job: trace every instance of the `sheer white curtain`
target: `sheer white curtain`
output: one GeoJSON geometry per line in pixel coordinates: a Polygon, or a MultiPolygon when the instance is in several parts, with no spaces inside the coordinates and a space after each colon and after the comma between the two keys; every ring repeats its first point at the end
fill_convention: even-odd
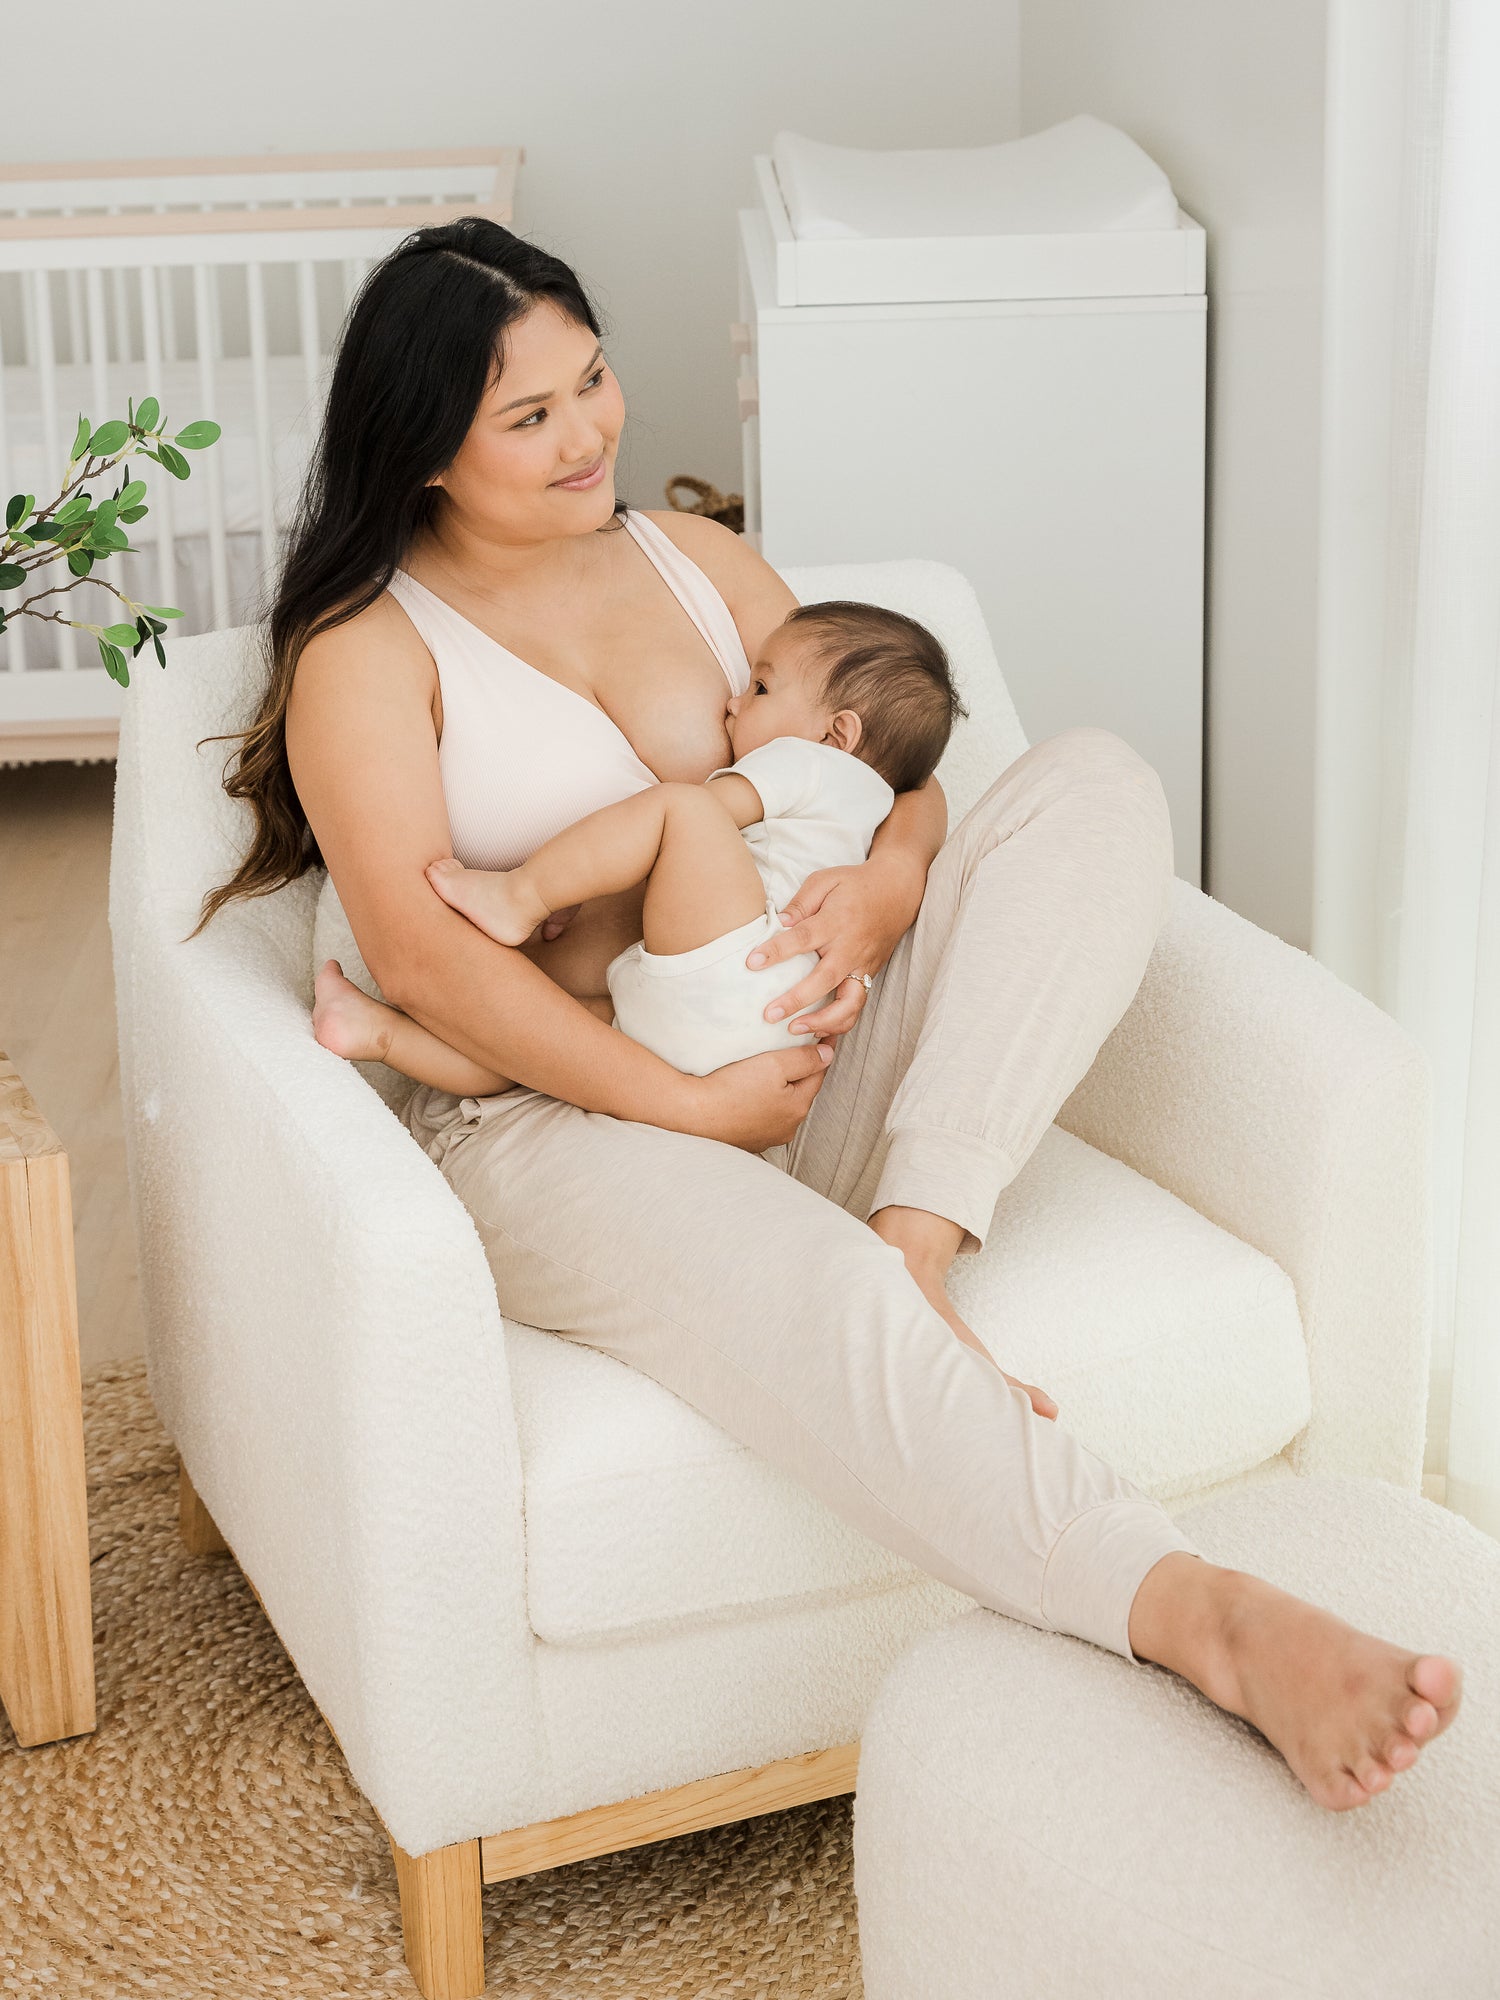
{"type": "MultiPolygon", "coordinates": [[[[1316,951],[1405,1023],[1426,1046],[1434,1071],[1433,1346],[1427,1471],[1443,1476],[1447,1503],[1500,1536],[1500,112],[1500,4],[1495,0],[1411,0],[1396,128],[1383,134],[1405,161],[1399,216],[1388,211],[1383,222],[1399,246],[1383,301],[1373,284],[1360,303],[1398,329],[1386,355],[1385,408],[1366,407],[1386,440],[1387,491],[1376,502],[1346,487],[1342,502],[1383,508],[1384,659],[1333,659],[1328,700],[1320,707],[1319,782],[1322,789],[1316,951]]],[[[1349,313],[1344,345],[1368,365],[1370,350],[1349,313]]]]}
{"type": "Polygon", "coordinates": [[[1422,1039],[1433,1059],[1436,1091],[1434,1143],[1435,1314],[1432,1447],[1450,1505],[1500,1535],[1500,697],[1500,114],[1500,9],[1493,0],[1448,0],[1438,143],[1433,161],[1431,312],[1411,628],[1405,827],[1400,846],[1400,915],[1388,1005],[1422,1039]]]}

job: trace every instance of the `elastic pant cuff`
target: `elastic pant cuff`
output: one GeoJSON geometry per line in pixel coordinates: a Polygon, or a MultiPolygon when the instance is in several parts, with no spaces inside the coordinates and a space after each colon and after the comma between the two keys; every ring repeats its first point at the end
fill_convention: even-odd
{"type": "Polygon", "coordinates": [[[866,1215],[888,1206],[911,1207],[946,1217],[966,1231],[960,1252],[977,1251],[983,1244],[1000,1192],[1015,1177],[1016,1167],[1005,1152],[976,1135],[933,1127],[905,1127],[891,1134],[875,1193],[866,1215]]]}
{"type": "Polygon", "coordinates": [[[1044,1566],[1041,1597],[1042,1618],[1048,1629],[1069,1633],[1136,1661],[1128,1638],[1129,1614],[1136,1594],[1148,1571],[1167,1553],[1202,1554],[1163,1509],[1153,1501],[1124,1498],[1095,1504],[1076,1516],[1059,1535],[1044,1566]]]}

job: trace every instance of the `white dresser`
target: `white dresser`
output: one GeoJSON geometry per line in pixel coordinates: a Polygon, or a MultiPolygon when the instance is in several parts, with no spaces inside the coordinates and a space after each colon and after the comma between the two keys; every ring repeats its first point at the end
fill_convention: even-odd
{"type": "Polygon", "coordinates": [[[918,245],[796,241],[768,157],[756,160],[763,205],[740,212],[740,323],[735,327],[747,529],[773,566],[915,557],[950,561],[973,582],[1030,740],[1076,724],[1101,724],[1130,741],[1161,773],[1172,812],[1178,874],[1200,882],[1202,802],[1205,345],[1203,231],[1184,215],[1177,230],[1103,236],[933,239],[918,245]]]}

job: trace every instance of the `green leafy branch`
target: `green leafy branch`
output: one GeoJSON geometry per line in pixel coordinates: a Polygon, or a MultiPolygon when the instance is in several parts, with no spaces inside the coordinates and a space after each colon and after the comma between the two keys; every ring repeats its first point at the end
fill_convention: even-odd
{"type": "Polygon", "coordinates": [[[206,449],[220,439],[220,425],[208,420],[196,421],[170,435],[156,397],[127,403],[127,418],[93,426],[81,415],[61,493],[39,510],[32,494],[14,494],[6,505],[4,535],[0,542],[0,591],[23,589],[37,572],[62,560],[74,580],[35,591],[8,613],[0,606],[0,632],[22,616],[85,630],[95,637],[105,670],[123,687],[130,683],[125,648],[137,656],[148,643],[165,667],[161,636],[168,622],[183,615],[176,607],[139,604],[113,583],[92,573],[96,565],[119,553],[135,553],[126,530],[147,513],[145,481],[121,472],[115,489],[96,503],[90,487],[117,473],[136,452],[154,461],[176,479],[187,480],[192,469],[183,452],[206,449]],[[59,608],[35,609],[46,600],[65,596],[88,581],[110,592],[132,615],[105,627],[68,617],[59,608]]]}

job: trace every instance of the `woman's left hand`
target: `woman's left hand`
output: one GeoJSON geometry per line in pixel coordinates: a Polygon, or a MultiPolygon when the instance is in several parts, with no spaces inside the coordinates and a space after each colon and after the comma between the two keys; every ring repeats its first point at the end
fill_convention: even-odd
{"type": "Polygon", "coordinates": [[[747,956],[749,968],[774,964],[810,951],[818,953],[819,965],[763,1011],[768,1022],[783,1019],[832,991],[830,1003],[794,1021],[791,1033],[834,1039],[852,1028],[867,1000],[867,988],[851,974],[880,972],[916,916],[925,886],[925,874],[904,862],[872,858],[861,864],[815,871],[780,914],[784,929],[747,956]]]}

